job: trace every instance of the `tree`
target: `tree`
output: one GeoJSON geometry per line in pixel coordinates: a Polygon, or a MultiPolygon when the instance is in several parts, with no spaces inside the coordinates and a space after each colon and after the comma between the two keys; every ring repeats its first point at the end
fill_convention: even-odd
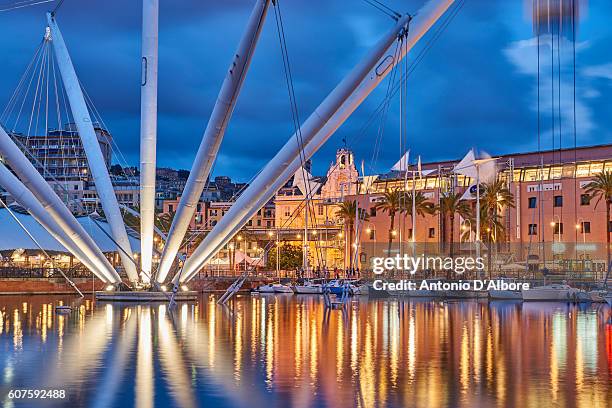
{"type": "MultiPolygon", "coordinates": [[[[354,226],[357,213],[359,210],[359,220],[364,221],[369,218],[365,210],[366,209],[357,209],[357,202],[354,200],[350,201],[345,201],[339,204],[335,215],[343,220],[346,237],[347,246],[346,250],[350,255],[351,251],[350,248],[352,248],[354,226]]],[[[353,257],[349,256],[349,268],[352,269],[353,263],[353,257]]]]}
{"type": "Polygon", "coordinates": [[[375,206],[376,210],[380,210],[388,214],[390,220],[390,224],[388,236],[388,254],[390,254],[393,240],[395,225],[395,218],[396,214],[404,210],[403,203],[404,193],[397,189],[386,191],[375,206]]]}
{"type": "Polygon", "coordinates": [[[610,214],[612,203],[612,172],[606,171],[600,173],[595,176],[594,180],[585,186],[585,192],[592,198],[597,198],[595,209],[600,201],[604,200],[606,207],[606,217],[605,221],[606,237],[607,265],[606,276],[604,282],[607,286],[607,281],[609,276],[611,259],[610,246],[611,242],[610,237],[610,214]]]}
{"type": "Polygon", "coordinates": [[[442,215],[443,219],[449,218],[450,222],[449,247],[449,256],[453,257],[454,235],[454,225],[455,215],[458,214],[464,218],[468,218],[471,216],[472,212],[470,205],[464,200],[462,200],[462,194],[449,192],[442,195],[439,205],[435,206],[435,211],[442,215]]]}
{"type": "MultiPolygon", "coordinates": [[[[278,251],[279,255],[279,266],[281,270],[289,270],[298,268],[302,266],[303,256],[303,250],[301,246],[297,245],[292,245],[285,242],[280,247],[278,251]]],[[[267,267],[275,270],[277,265],[276,256],[277,258],[277,252],[275,248],[273,248],[268,252],[267,259],[267,267]]]]}
{"type": "Polygon", "coordinates": [[[491,183],[484,183],[481,188],[481,207],[485,207],[491,215],[500,213],[505,208],[514,208],[515,206],[513,194],[510,191],[503,180],[498,180],[491,183]]]}
{"type": "MultiPolygon", "coordinates": [[[[435,205],[431,202],[428,199],[422,192],[416,192],[415,195],[415,205],[414,205],[417,215],[422,217],[428,215],[434,214],[435,210],[435,205]]],[[[413,205],[412,192],[410,192],[405,195],[405,199],[402,208],[402,212],[406,212],[406,214],[412,216],[412,209],[413,205]]]]}

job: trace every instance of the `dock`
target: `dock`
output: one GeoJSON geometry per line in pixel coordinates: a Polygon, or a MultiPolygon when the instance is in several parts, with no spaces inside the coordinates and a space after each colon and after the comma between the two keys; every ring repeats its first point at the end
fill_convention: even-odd
{"type": "MultiPolygon", "coordinates": [[[[114,301],[125,302],[169,302],[171,293],[167,292],[149,291],[98,291],[94,293],[97,301],[106,301],[110,302],[114,301]]],[[[198,299],[198,291],[182,291],[175,294],[175,301],[179,302],[194,301],[198,299]]]]}

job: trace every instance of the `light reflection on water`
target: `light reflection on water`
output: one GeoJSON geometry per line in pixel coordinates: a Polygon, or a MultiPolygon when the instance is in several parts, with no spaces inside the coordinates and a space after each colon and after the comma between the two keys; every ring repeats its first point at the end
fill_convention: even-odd
{"type": "Polygon", "coordinates": [[[455,302],[356,299],[345,314],[338,310],[326,314],[320,297],[283,295],[241,296],[229,307],[217,306],[215,297],[202,297],[199,303],[182,304],[170,315],[165,304],[96,304],[87,299],[76,305],[72,299],[57,297],[0,297],[0,401],[3,407],[34,406],[31,401],[5,400],[9,389],[42,388],[65,389],[69,398],[55,405],[99,407],[121,406],[310,407],[395,407],[514,406],[539,407],[551,405],[586,407],[609,406],[612,394],[612,326],[607,323],[611,310],[601,305],[582,307],[557,303],[455,302]],[[78,306],[70,315],[55,315],[54,306],[63,303],[78,306]]]}

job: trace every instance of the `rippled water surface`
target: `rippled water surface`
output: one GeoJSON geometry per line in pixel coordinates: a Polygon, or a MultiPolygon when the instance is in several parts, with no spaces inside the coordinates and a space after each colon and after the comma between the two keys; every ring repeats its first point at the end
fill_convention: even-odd
{"type": "Polygon", "coordinates": [[[346,313],[334,310],[326,314],[322,300],[317,296],[263,295],[238,297],[229,307],[217,306],[214,297],[203,296],[197,303],[179,305],[177,310],[169,314],[165,305],[152,303],[139,305],[96,303],[63,297],[0,297],[0,401],[4,407],[67,406],[107,407],[111,406],[246,407],[494,407],[518,406],[603,407],[612,405],[612,328],[609,308],[600,304],[583,307],[557,303],[459,302],[355,299],[346,313]],[[65,389],[66,399],[40,401],[7,399],[10,389],[65,389]],[[69,315],[56,315],[53,307],[61,303],[79,307],[69,315]]]}

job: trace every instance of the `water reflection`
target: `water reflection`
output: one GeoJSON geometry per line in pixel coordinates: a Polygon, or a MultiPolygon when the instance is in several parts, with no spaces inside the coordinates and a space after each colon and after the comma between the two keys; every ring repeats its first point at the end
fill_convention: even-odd
{"type": "MultiPolygon", "coordinates": [[[[517,406],[536,407],[550,405],[586,407],[606,406],[612,394],[612,328],[608,321],[610,309],[595,305],[585,308],[551,303],[399,301],[395,300],[355,300],[346,314],[336,311],[326,314],[321,298],[284,295],[240,297],[228,307],[217,306],[215,297],[204,296],[198,303],[180,305],[173,313],[168,313],[165,305],[96,304],[85,299],[70,316],[54,314],[55,304],[72,304],[73,300],[59,297],[0,298],[0,399],[13,388],[65,388],[69,397],[55,406],[168,406],[191,407],[203,406],[382,407],[517,406]]],[[[0,400],[4,407],[33,406],[29,401],[0,400]]]]}

